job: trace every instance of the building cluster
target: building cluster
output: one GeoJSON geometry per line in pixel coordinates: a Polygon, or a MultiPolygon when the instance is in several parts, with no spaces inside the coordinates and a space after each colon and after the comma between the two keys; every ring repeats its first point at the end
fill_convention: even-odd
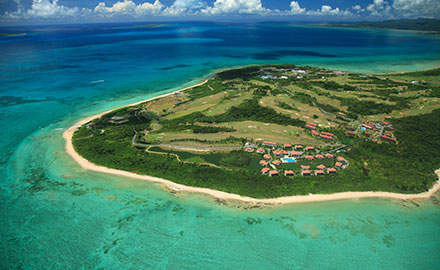
{"type": "Polygon", "coordinates": [[[307,122],[305,126],[307,129],[311,130],[312,135],[318,137],[319,137],[326,140],[334,140],[335,136],[334,134],[327,132],[318,132],[318,125],[314,123],[308,122],[307,122]]]}
{"type": "Polygon", "coordinates": [[[350,126],[345,126],[346,130],[345,134],[350,136],[363,135],[369,137],[371,137],[371,141],[376,142],[380,139],[383,141],[389,142],[397,144],[397,139],[393,133],[394,129],[392,126],[392,124],[384,120],[377,122],[370,121],[360,124],[358,128],[350,126]]]}
{"type": "MultiPolygon", "coordinates": [[[[246,143],[244,150],[249,153],[254,153],[263,154],[263,159],[258,163],[262,166],[261,173],[270,176],[279,176],[280,174],[279,166],[286,163],[294,163],[297,159],[314,160],[335,159],[334,155],[329,153],[323,154],[316,154],[315,148],[311,146],[304,147],[303,145],[299,145],[285,144],[279,147],[277,143],[268,141],[264,141],[261,146],[254,144],[246,143]]],[[[322,164],[318,165],[314,170],[311,170],[310,166],[302,165],[299,174],[303,176],[309,176],[313,174],[318,176],[328,174],[336,174],[338,169],[345,169],[348,165],[347,161],[342,157],[336,157],[335,168],[328,168],[322,164]]],[[[284,176],[294,176],[295,174],[293,170],[283,170],[284,176]]]]}

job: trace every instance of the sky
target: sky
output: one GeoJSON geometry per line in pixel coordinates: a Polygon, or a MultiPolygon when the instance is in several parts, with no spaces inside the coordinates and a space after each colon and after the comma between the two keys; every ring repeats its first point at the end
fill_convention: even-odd
{"type": "Polygon", "coordinates": [[[52,23],[61,22],[65,23],[86,22],[150,21],[183,20],[241,20],[245,19],[259,20],[337,21],[381,20],[403,18],[440,18],[440,0],[324,0],[298,0],[294,1],[286,0],[0,0],[0,23],[52,23]]]}

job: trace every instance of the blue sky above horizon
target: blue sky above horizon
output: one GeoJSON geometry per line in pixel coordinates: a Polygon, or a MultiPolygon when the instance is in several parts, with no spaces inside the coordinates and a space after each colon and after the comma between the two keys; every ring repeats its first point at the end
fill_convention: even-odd
{"type": "Polygon", "coordinates": [[[288,0],[0,0],[0,21],[6,23],[75,22],[150,21],[179,20],[210,20],[259,19],[266,20],[277,19],[281,20],[322,21],[344,21],[377,20],[404,18],[440,18],[440,0],[335,0],[331,1],[321,0],[298,0],[294,1],[288,0]]]}

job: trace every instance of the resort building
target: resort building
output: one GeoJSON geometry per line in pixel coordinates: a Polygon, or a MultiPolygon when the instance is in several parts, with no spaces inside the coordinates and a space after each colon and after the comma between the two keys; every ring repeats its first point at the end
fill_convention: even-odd
{"type": "Polygon", "coordinates": [[[337,170],[334,168],[328,168],[327,171],[328,174],[333,174],[337,173],[337,170]]]}
{"type": "Polygon", "coordinates": [[[305,127],[312,130],[316,130],[317,128],[317,126],[313,126],[313,125],[306,124],[306,126],[305,127]]]}
{"type": "Polygon", "coordinates": [[[339,156],[338,158],[337,156],[337,161],[342,162],[346,162],[345,158],[339,156]]]}
{"type": "Polygon", "coordinates": [[[321,138],[329,140],[333,140],[333,137],[331,136],[326,135],[321,133],[320,135],[320,139],[321,138]]]}
{"type": "Polygon", "coordinates": [[[265,153],[265,149],[260,148],[260,150],[259,148],[256,152],[260,154],[261,154],[265,153]]]}
{"type": "Polygon", "coordinates": [[[321,136],[322,135],[328,136],[333,138],[335,135],[331,133],[327,132],[321,132],[321,136]]]}
{"type": "Polygon", "coordinates": [[[266,141],[264,141],[263,144],[265,146],[276,147],[277,145],[277,143],[266,141]]]}
{"type": "Polygon", "coordinates": [[[282,154],[280,150],[276,150],[272,151],[273,154],[278,157],[282,155],[280,154],[282,154]]]}
{"type": "Polygon", "coordinates": [[[371,139],[372,142],[377,142],[377,139],[373,139],[375,138],[371,139]]]}
{"type": "Polygon", "coordinates": [[[266,154],[262,157],[265,159],[271,159],[271,155],[270,154],[266,154]]]}
{"type": "Polygon", "coordinates": [[[306,155],[305,158],[307,160],[312,160],[315,158],[312,156],[306,155]]]}
{"type": "Polygon", "coordinates": [[[324,159],[324,156],[322,155],[316,155],[315,158],[318,159],[324,159]]]}
{"type": "Polygon", "coordinates": [[[267,166],[268,164],[268,162],[264,160],[262,160],[259,162],[261,166],[267,166]]]}
{"type": "Polygon", "coordinates": [[[285,176],[294,176],[294,172],[291,170],[287,170],[289,171],[285,171],[285,176]]]}
{"type": "Polygon", "coordinates": [[[390,123],[383,120],[382,122],[381,120],[381,124],[386,125],[384,126],[390,125],[390,123]]]}
{"type": "Polygon", "coordinates": [[[249,153],[253,153],[254,151],[254,149],[249,147],[244,150],[249,153]]]}
{"type": "Polygon", "coordinates": [[[302,153],[300,152],[298,152],[292,151],[291,154],[292,157],[299,158],[300,157],[302,153]]]}
{"type": "Polygon", "coordinates": [[[315,175],[317,176],[324,175],[324,171],[322,170],[315,170],[315,175]]]}
{"type": "Polygon", "coordinates": [[[289,152],[285,150],[280,150],[281,155],[289,155],[289,152]]]}
{"type": "Polygon", "coordinates": [[[310,166],[305,165],[301,165],[301,169],[306,170],[310,169],[310,166]]]}
{"type": "Polygon", "coordinates": [[[292,147],[292,145],[290,144],[284,144],[284,148],[289,149],[293,148],[292,147]]]}
{"type": "Polygon", "coordinates": [[[310,151],[314,150],[314,147],[312,146],[307,146],[306,149],[306,151],[310,151]]]}
{"type": "Polygon", "coordinates": [[[351,131],[347,131],[346,134],[347,135],[351,136],[355,136],[356,134],[355,133],[351,131]]]}
{"type": "Polygon", "coordinates": [[[324,155],[326,156],[324,157],[329,158],[334,158],[334,155],[328,153],[324,155]]]}
{"type": "Polygon", "coordinates": [[[306,125],[314,126],[316,129],[317,125],[317,124],[310,122],[306,122],[306,125]]]}
{"type": "Polygon", "coordinates": [[[273,170],[269,172],[270,176],[275,177],[273,176],[278,176],[279,175],[278,171],[274,170],[273,170]]]}
{"type": "Polygon", "coordinates": [[[341,162],[336,162],[335,164],[335,168],[336,167],[341,169],[343,165],[341,162]]]}
{"type": "Polygon", "coordinates": [[[271,170],[268,168],[263,168],[261,171],[262,174],[266,174],[271,170]]]}
{"type": "Polygon", "coordinates": [[[308,170],[302,170],[301,174],[303,175],[301,176],[310,176],[311,174],[312,173],[308,170]]]}
{"type": "Polygon", "coordinates": [[[326,168],[326,166],[322,164],[316,167],[316,168],[320,170],[322,170],[326,168]]]}
{"type": "Polygon", "coordinates": [[[303,148],[303,146],[301,145],[295,145],[295,150],[302,150],[303,148]]]}
{"type": "Polygon", "coordinates": [[[393,143],[397,143],[397,142],[396,138],[389,137],[389,136],[382,135],[380,138],[381,138],[381,140],[393,143]]]}
{"type": "Polygon", "coordinates": [[[283,163],[279,160],[275,160],[271,163],[276,166],[282,165],[280,164],[283,163]]]}
{"type": "Polygon", "coordinates": [[[319,134],[316,130],[312,130],[312,135],[317,136],[319,136],[319,134]]]}

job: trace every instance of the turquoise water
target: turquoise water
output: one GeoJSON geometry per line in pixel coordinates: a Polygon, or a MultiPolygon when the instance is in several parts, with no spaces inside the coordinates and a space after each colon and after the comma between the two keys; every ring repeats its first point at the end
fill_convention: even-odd
{"type": "Polygon", "coordinates": [[[122,28],[118,25],[51,26],[2,29],[2,32],[28,32],[26,37],[0,37],[2,56],[0,60],[0,125],[2,129],[0,140],[0,237],[0,269],[439,269],[437,256],[440,250],[440,208],[439,197],[414,203],[389,200],[371,199],[288,205],[278,207],[254,208],[229,203],[225,205],[208,196],[193,194],[173,194],[156,184],[82,170],[64,151],[63,131],[82,118],[112,108],[160,94],[198,82],[219,68],[257,63],[296,63],[372,73],[438,67],[440,58],[440,38],[399,31],[312,28],[285,24],[241,24],[177,23],[160,28],[146,29],[122,28]]]}
{"type": "Polygon", "coordinates": [[[283,162],[294,163],[296,162],[296,160],[292,158],[282,158],[282,160],[283,162]]]}

